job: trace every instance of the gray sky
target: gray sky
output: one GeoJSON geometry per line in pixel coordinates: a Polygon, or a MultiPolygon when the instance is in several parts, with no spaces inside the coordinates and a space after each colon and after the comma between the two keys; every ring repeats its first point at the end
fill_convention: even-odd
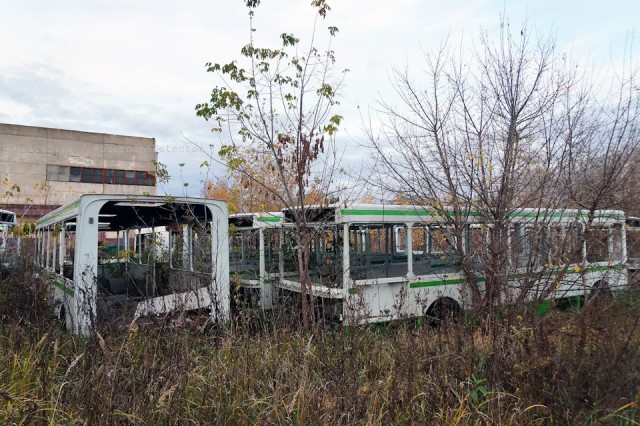
{"type": "MultiPolygon", "coordinates": [[[[248,42],[248,17],[242,1],[198,0],[117,0],[79,1],[3,0],[0,4],[0,122],[150,137],[156,137],[161,162],[167,163],[174,180],[165,190],[177,194],[183,193],[182,180],[189,182],[189,195],[197,195],[206,176],[199,166],[204,159],[185,138],[205,146],[216,141],[209,131],[211,124],[195,116],[194,105],[206,100],[216,80],[204,70],[204,62],[226,62],[239,56],[239,48],[248,42]],[[181,179],[178,163],[185,163],[181,179]]],[[[503,14],[518,28],[525,19],[531,32],[557,36],[557,49],[601,72],[609,72],[612,62],[619,62],[625,46],[633,39],[634,25],[640,15],[640,1],[547,1],[512,1],[351,0],[329,1],[332,9],[322,26],[336,25],[340,30],[333,45],[340,68],[350,68],[341,93],[342,103],[338,112],[345,117],[338,142],[346,144],[361,137],[359,112],[374,109],[377,98],[391,96],[389,74],[393,67],[410,67],[419,71],[421,52],[436,48],[447,37],[456,42],[473,43],[481,26],[492,32],[503,14]]],[[[276,47],[280,33],[293,33],[304,41],[313,22],[313,10],[307,1],[263,0],[256,12],[257,43],[276,47]]]]}

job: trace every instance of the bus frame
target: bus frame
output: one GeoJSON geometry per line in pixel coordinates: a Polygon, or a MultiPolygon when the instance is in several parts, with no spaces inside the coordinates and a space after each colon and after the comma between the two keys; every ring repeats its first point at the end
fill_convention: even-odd
{"type": "Polygon", "coordinates": [[[255,304],[263,309],[272,309],[274,298],[273,290],[274,284],[278,282],[281,275],[281,236],[284,225],[284,215],[280,212],[268,212],[266,213],[237,213],[229,216],[230,240],[230,273],[232,282],[237,282],[249,298],[254,300],[253,293],[257,293],[255,304]],[[275,272],[271,264],[274,250],[274,244],[278,258],[275,272]],[[248,250],[255,250],[255,255],[251,256],[248,250]],[[276,236],[276,241],[270,241],[276,236]],[[270,263],[268,268],[266,263],[270,263]]]}
{"type": "MultiPolygon", "coordinates": [[[[312,291],[316,298],[341,300],[340,317],[347,324],[371,323],[409,317],[440,316],[445,308],[467,309],[471,307],[471,297],[468,287],[463,285],[467,280],[461,268],[448,264],[447,253],[438,251],[442,264],[436,265],[427,273],[415,269],[416,254],[413,250],[412,232],[404,232],[403,241],[398,241],[398,228],[413,229],[416,225],[444,229],[451,225],[452,208],[436,211],[421,206],[364,204],[348,206],[307,207],[310,217],[323,218],[313,225],[318,229],[334,227],[339,235],[350,235],[342,239],[338,265],[340,278],[333,285],[312,282],[312,291]],[[394,265],[389,261],[359,265],[354,260],[370,246],[366,230],[389,228],[390,241],[385,242],[399,259],[407,259],[394,265]],[[389,269],[400,266],[405,268],[404,273],[389,274],[389,269]],[[375,272],[383,267],[387,268],[387,277],[375,272]]],[[[595,262],[587,261],[587,245],[582,241],[581,261],[567,265],[544,265],[545,276],[557,281],[554,289],[542,303],[546,307],[552,299],[589,295],[600,283],[613,291],[627,286],[625,220],[623,211],[605,210],[597,211],[591,216],[585,211],[567,209],[561,210],[521,209],[513,210],[510,216],[510,226],[526,227],[543,226],[559,230],[589,226],[607,230],[606,250],[608,259],[595,262]],[[614,227],[618,241],[613,243],[614,227]],[[612,260],[614,251],[618,259],[612,260]]],[[[515,265],[510,272],[507,288],[502,290],[501,300],[507,301],[514,300],[513,294],[526,273],[532,276],[542,270],[526,270],[515,265]]],[[[478,213],[470,211],[465,220],[467,233],[463,235],[463,246],[469,251],[469,230],[492,227],[478,213]]],[[[300,293],[300,281],[293,277],[281,277],[279,286],[300,293]]],[[[484,277],[478,275],[477,279],[481,292],[485,290],[484,277]]],[[[543,292],[534,289],[527,299],[532,301],[543,292]]],[[[284,210],[286,218],[291,218],[291,214],[284,210]]]]}
{"type": "MultiPolygon", "coordinates": [[[[135,261],[135,253],[129,250],[131,235],[136,234],[134,246],[140,254],[143,230],[151,230],[151,236],[156,232],[168,232],[173,227],[181,228],[187,238],[180,248],[182,268],[169,267],[169,281],[183,283],[179,289],[163,295],[157,294],[155,287],[143,297],[133,300],[135,307],[134,320],[142,316],[165,314],[178,310],[209,309],[212,320],[225,323],[229,318],[228,218],[226,202],[194,198],[162,196],[98,195],[89,194],[65,205],[42,217],[36,224],[36,264],[51,277],[55,312],[73,333],[86,336],[91,333],[98,319],[98,303],[103,269],[99,263],[99,232],[117,233],[116,257],[105,261],[120,270],[135,271],[153,286],[157,285],[157,266],[154,249],[149,251],[152,262],[146,265],[135,261]],[[190,232],[196,225],[206,227],[208,233],[202,238],[208,272],[195,271],[193,265],[194,247],[190,232]],[[210,235],[210,247],[206,247],[208,235],[210,235]],[[69,248],[70,256],[65,256],[69,248]]],[[[116,300],[114,295],[100,295],[100,301],[116,300]]],[[[133,279],[128,274],[123,285],[128,286],[133,279]]]]}

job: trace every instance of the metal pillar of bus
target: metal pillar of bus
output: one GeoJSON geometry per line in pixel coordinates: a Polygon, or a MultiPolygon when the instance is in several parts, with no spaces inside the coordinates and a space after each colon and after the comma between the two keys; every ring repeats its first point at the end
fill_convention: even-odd
{"type": "Polygon", "coordinates": [[[343,246],[342,259],[343,289],[342,320],[347,325],[351,325],[352,319],[355,325],[355,318],[353,318],[354,312],[351,312],[351,304],[350,300],[352,292],[353,284],[350,278],[350,245],[349,224],[344,222],[343,227],[343,246]]]}
{"type": "Polygon", "coordinates": [[[96,320],[97,310],[97,272],[99,211],[106,201],[90,202],[86,206],[81,203],[76,222],[76,235],[82,237],[76,239],[75,252],[74,282],[75,284],[73,314],[74,319],[72,333],[87,337],[91,332],[96,320]]]}
{"type": "Polygon", "coordinates": [[[217,204],[207,206],[211,214],[211,233],[212,275],[213,285],[211,289],[212,302],[211,315],[213,320],[219,322],[228,322],[230,318],[230,290],[229,267],[229,245],[228,214],[226,202],[214,202],[217,204]],[[218,211],[216,215],[216,208],[218,211]]]}
{"type": "Polygon", "coordinates": [[[270,277],[266,271],[265,252],[264,229],[262,226],[259,230],[259,265],[260,297],[261,309],[272,309],[273,305],[272,286],[270,277]]]}

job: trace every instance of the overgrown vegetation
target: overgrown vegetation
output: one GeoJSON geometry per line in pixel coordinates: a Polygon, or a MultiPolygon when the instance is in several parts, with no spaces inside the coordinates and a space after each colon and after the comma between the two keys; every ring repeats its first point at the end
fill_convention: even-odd
{"type": "Polygon", "coordinates": [[[632,183],[638,171],[640,100],[637,89],[638,69],[633,61],[625,62],[613,79],[582,71],[585,67],[569,60],[557,47],[553,36],[535,36],[525,25],[513,26],[503,18],[495,35],[483,30],[469,49],[444,42],[439,49],[425,52],[423,67],[398,69],[392,74],[396,97],[381,100],[382,131],[375,127],[368,130],[372,174],[366,181],[399,201],[437,212],[449,226],[452,247],[459,259],[474,310],[483,311],[482,318],[497,305],[519,303],[532,297],[548,298],[555,290],[556,281],[546,279],[540,272],[549,265],[584,264],[581,249],[562,237],[560,258],[549,258],[544,240],[555,210],[577,209],[584,218],[579,225],[578,240],[590,243],[598,233],[597,211],[607,209],[635,210],[638,190],[632,183]],[[517,250],[513,245],[516,222],[523,209],[532,209],[536,219],[526,223],[531,243],[521,262],[509,258],[517,250]],[[464,244],[470,216],[485,229],[476,240],[479,250],[469,250],[464,244]],[[515,289],[509,284],[509,275],[524,272],[531,278],[515,289]],[[503,297],[508,290],[514,300],[503,297]]]}
{"type": "Polygon", "coordinates": [[[226,193],[224,185],[207,185],[206,195],[223,195],[233,207],[258,212],[287,208],[290,213],[296,244],[300,249],[296,251],[296,261],[301,287],[302,322],[307,330],[313,321],[314,296],[312,292],[309,243],[314,239],[314,231],[309,225],[308,207],[333,202],[336,198],[336,183],[340,174],[339,159],[335,145],[335,136],[343,118],[333,111],[339,104],[338,95],[343,76],[337,76],[335,70],[335,55],[330,42],[339,30],[334,26],[329,26],[325,34],[328,38],[326,49],[319,48],[320,26],[331,7],[323,0],[311,1],[315,14],[308,41],[303,43],[291,33],[280,33],[281,46],[275,48],[261,47],[254,26],[254,16],[260,0],[247,0],[250,28],[250,42],[242,48],[239,59],[226,63],[207,63],[207,71],[216,75],[216,86],[212,89],[209,100],[195,106],[197,115],[215,123],[213,132],[226,135],[214,156],[209,152],[209,160],[216,162],[220,160],[241,187],[226,193]]]}
{"type": "Polygon", "coordinates": [[[87,423],[182,424],[190,422],[218,424],[277,423],[285,424],[510,423],[522,424],[573,423],[637,423],[640,419],[637,405],[640,394],[640,300],[635,293],[600,306],[589,305],[579,312],[556,312],[544,318],[529,315],[513,316],[513,322],[497,324],[490,333],[466,323],[435,330],[405,323],[345,330],[318,327],[310,333],[262,324],[258,331],[236,326],[225,332],[207,330],[190,321],[159,320],[161,326],[133,328],[121,334],[98,333],[86,341],[65,333],[47,315],[47,291],[26,267],[21,276],[11,275],[0,282],[0,421],[4,424],[48,423],[53,424],[87,423]]]}

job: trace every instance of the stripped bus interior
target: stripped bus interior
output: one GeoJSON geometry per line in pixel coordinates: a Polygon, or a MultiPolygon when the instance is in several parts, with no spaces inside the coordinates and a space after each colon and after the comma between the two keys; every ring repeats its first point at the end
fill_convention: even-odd
{"type": "Polygon", "coordinates": [[[306,228],[295,228],[292,212],[226,215],[226,204],[207,200],[190,199],[168,200],[161,197],[117,198],[106,196],[84,196],[77,202],[61,208],[40,220],[37,229],[38,264],[56,275],[57,295],[73,298],[77,303],[69,306],[78,317],[82,304],[93,306],[95,313],[86,317],[111,322],[129,318],[122,313],[134,311],[136,316],[216,305],[222,297],[226,300],[223,308],[228,316],[231,293],[229,278],[241,299],[263,309],[272,309],[284,293],[284,304],[293,303],[303,291],[298,258],[308,256],[310,285],[305,291],[313,293],[322,314],[351,323],[375,322],[404,317],[428,316],[441,311],[441,303],[468,309],[470,298],[461,261],[469,262],[482,292],[486,273],[497,253],[508,285],[501,289],[503,303],[514,303],[524,287],[528,301],[585,295],[602,285],[613,290],[627,285],[626,230],[622,211],[600,211],[589,214],[575,210],[546,210],[521,209],[512,212],[503,230],[471,211],[463,220],[453,221],[445,214],[418,206],[396,205],[367,205],[308,207],[306,228]],[[78,290],[89,289],[92,276],[95,282],[96,296],[78,295],[78,290]],[[175,298],[177,294],[192,295],[184,299],[175,298]],[[303,240],[295,233],[303,230],[303,240]]]}
{"type": "Polygon", "coordinates": [[[226,263],[227,243],[226,204],[219,202],[182,198],[107,196],[83,196],[80,200],[63,207],[42,218],[37,225],[37,263],[53,275],[60,317],[81,333],[95,321],[98,325],[128,324],[134,317],[191,309],[210,308],[214,301],[213,289],[227,280],[221,277],[229,271],[226,263]],[[79,306],[79,300],[90,307],[79,306]]]}
{"type": "MultiPolygon", "coordinates": [[[[626,258],[624,213],[616,211],[598,211],[592,216],[576,210],[544,210],[522,209],[514,211],[501,238],[491,238],[493,224],[472,213],[461,223],[455,223],[442,215],[419,206],[361,205],[346,208],[339,206],[308,208],[307,219],[317,219],[309,225],[310,278],[313,294],[319,298],[342,300],[342,307],[334,310],[343,314],[349,299],[359,296],[365,323],[403,316],[419,316],[434,309],[439,299],[450,299],[462,308],[468,305],[470,297],[459,284],[465,281],[460,257],[461,253],[470,261],[483,289],[484,273],[493,254],[500,252],[510,286],[503,289],[502,299],[505,303],[514,302],[523,285],[527,287],[527,300],[534,300],[549,293],[553,299],[588,294],[594,285],[605,285],[609,288],[618,288],[627,284],[626,271],[622,269],[626,258]],[[549,286],[552,281],[557,288],[549,292],[549,286]]],[[[302,292],[295,262],[296,248],[293,231],[285,231],[283,251],[285,269],[279,285],[293,291],[302,292]]],[[[291,212],[285,211],[285,217],[292,219],[291,212]]]]}
{"type": "Polygon", "coordinates": [[[259,214],[255,213],[237,214],[229,216],[230,242],[230,251],[229,260],[231,280],[236,295],[235,300],[253,307],[260,307],[266,309],[272,308],[274,297],[271,290],[274,284],[279,280],[281,265],[281,250],[280,243],[283,226],[283,215],[279,212],[259,214]]]}

